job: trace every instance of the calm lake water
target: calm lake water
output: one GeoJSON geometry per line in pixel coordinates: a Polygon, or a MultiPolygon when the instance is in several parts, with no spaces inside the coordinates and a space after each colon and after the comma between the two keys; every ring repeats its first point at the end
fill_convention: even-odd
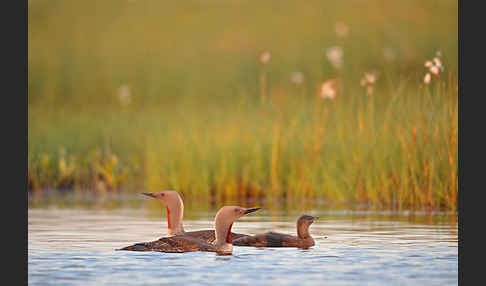
{"type": "MultiPolygon", "coordinates": [[[[452,285],[458,285],[458,240],[456,214],[436,213],[397,214],[388,212],[314,211],[308,212],[321,218],[311,226],[310,231],[317,243],[312,249],[234,247],[232,256],[218,256],[214,253],[197,252],[181,254],[115,251],[117,249],[134,243],[154,240],[166,234],[167,221],[161,207],[155,214],[145,208],[108,210],[33,208],[28,209],[28,285],[159,285],[163,284],[204,285],[241,285],[245,284],[260,285],[452,285]]],[[[263,210],[236,221],[233,226],[233,232],[254,234],[272,230],[296,235],[295,223],[300,213],[284,212],[276,214],[263,210]]],[[[212,229],[214,212],[191,213],[184,221],[185,230],[212,229]]]]}

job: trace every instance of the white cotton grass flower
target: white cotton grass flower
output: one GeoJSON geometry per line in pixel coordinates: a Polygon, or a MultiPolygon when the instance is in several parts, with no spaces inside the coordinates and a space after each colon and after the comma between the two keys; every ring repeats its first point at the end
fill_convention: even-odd
{"type": "Polygon", "coordinates": [[[304,81],[304,76],[302,72],[292,72],[290,78],[291,82],[298,85],[302,84],[304,81]]]}
{"type": "Polygon", "coordinates": [[[441,68],[443,68],[442,64],[439,58],[437,57],[436,56],[433,60],[436,67],[441,68]]]}
{"type": "Polygon", "coordinates": [[[335,68],[339,69],[342,67],[343,63],[343,51],[341,47],[339,46],[335,46],[328,48],[326,52],[326,55],[328,59],[335,68]]]}
{"type": "Polygon", "coordinates": [[[439,69],[438,67],[434,65],[435,66],[431,66],[430,69],[429,69],[432,74],[437,75],[439,74],[439,69]]]}
{"type": "Polygon", "coordinates": [[[270,52],[266,51],[265,52],[264,51],[260,57],[260,60],[262,64],[266,64],[270,61],[271,57],[271,56],[270,52]]]}
{"type": "Polygon", "coordinates": [[[365,73],[364,77],[365,77],[368,83],[373,84],[376,82],[376,74],[373,72],[367,72],[369,73],[365,73]]]}
{"type": "Polygon", "coordinates": [[[132,95],[131,96],[131,91],[128,85],[123,85],[119,87],[118,92],[118,96],[121,104],[123,105],[127,105],[131,103],[131,99],[132,95]]]}
{"type": "Polygon", "coordinates": [[[337,22],[336,24],[335,22],[335,31],[336,35],[340,38],[345,38],[347,37],[349,32],[349,28],[345,23],[341,22],[337,22]]]}
{"type": "Polygon", "coordinates": [[[428,71],[425,76],[424,79],[424,83],[429,85],[432,79],[431,75],[437,76],[438,77],[440,73],[444,70],[444,67],[439,57],[441,56],[441,52],[439,51],[437,52],[436,53],[436,57],[433,58],[432,61],[428,60],[424,63],[424,67],[428,69],[428,71]]]}
{"type": "Polygon", "coordinates": [[[321,84],[321,89],[320,96],[325,99],[333,99],[335,98],[337,94],[337,90],[336,81],[334,80],[328,80],[321,84]]]}
{"type": "Polygon", "coordinates": [[[378,73],[375,71],[368,71],[370,72],[365,72],[363,76],[360,80],[360,85],[364,87],[366,87],[366,93],[367,95],[371,95],[372,94],[374,89],[373,86],[376,82],[378,77],[378,73]]]}

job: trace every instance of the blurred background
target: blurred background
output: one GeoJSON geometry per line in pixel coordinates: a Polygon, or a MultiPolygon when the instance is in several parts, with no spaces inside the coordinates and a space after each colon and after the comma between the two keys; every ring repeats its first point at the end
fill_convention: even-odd
{"type": "Polygon", "coordinates": [[[185,204],[214,206],[224,204],[289,206],[293,204],[322,204],[337,208],[457,210],[458,56],[458,1],[441,0],[425,1],[348,0],[344,1],[297,1],[203,0],[193,1],[115,0],[93,1],[28,0],[28,187],[30,207],[56,202],[67,204],[84,203],[83,198],[109,198],[101,205],[111,207],[138,204],[127,199],[143,191],[176,190],[183,195],[185,204]]]}

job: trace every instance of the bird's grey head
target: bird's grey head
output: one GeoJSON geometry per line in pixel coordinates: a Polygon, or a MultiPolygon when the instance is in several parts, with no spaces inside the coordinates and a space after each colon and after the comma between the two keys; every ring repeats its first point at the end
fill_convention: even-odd
{"type": "Polygon", "coordinates": [[[314,221],[318,219],[318,217],[313,216],[305,214],[298,218],[298,224],[305,224],[309,225],[313,223],[314,221]]]}
{"type": "Polygon", "coordinates": [[[222,222],[231,224],[232,223],[236,220],[244,215],[254,212],[260,209],[259,207],[253,208],[247,208],[236,206],[223,206],[217,213],[215,217],[215,221],[220,221],[222,222]]]}
{"type": "Polygon", "coordinates": [[[149,193],[142,193],[142,194],[150,197],[155,198],[164,202],[165,203],[171,202],[172,201],[176,201],[180,199],[180,194],[179,196],[178,192],[171,190],[164,190],[164,191],[149,193]]]}

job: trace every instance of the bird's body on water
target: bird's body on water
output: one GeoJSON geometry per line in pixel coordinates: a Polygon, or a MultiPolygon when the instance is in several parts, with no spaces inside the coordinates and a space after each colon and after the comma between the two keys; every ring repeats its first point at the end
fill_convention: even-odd
{"type": "Polygon", "coordinates": [[[237,206],[223,206],[217,213],[214,221],[215,231],[215,240],[211,243],[187,234],[178,234],[168,237],[164,237],[154,241],[139,243],[125,247],[118,250],[139,251],[150,251],[174,253],[180,253],[197,251],[216,252],[223,255],[228,255],[232,253],[232,242],[231,229],[234,221],[244,215],[245,215],[253,212],[261,208],[245,208],[237,206]]]}
{"type": "Polygon", "coordinates": [[[308,248],[314,246],[315,244],[314,240],[311,236],[309,232],[309,226],[318,218],[312,216],[306,215],[302,215],[297,221],[297,236],[274,232],[270,232],[249,236],[241,237],[233,241],[233,245],[238,246],[270,247],[287,247],[308,248]]]}

